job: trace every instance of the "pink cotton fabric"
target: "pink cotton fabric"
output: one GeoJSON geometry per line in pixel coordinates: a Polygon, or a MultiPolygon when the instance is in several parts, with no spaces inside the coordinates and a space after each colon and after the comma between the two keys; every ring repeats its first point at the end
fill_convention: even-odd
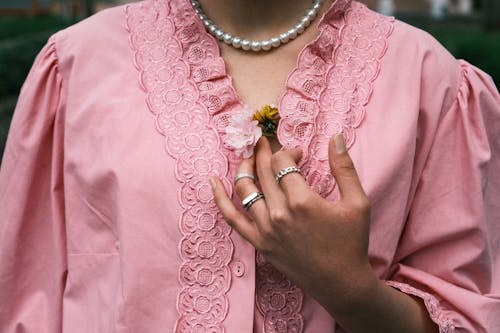
{"type": "MultiPolygon", "coordinates": [[[[0,171],[0,332],[184,332],[204,328],[213,332],[274,332],[281,326],[283,332],[343,332],[322,307],[267,264],[246,241],[224,223],[212,201],[206,178],[214,172],[223,178],[229,191],[238,160],[224,144],[223,130],[228,118],[242,106],[213,39],[206,33],[186,0],[149,1],[108,10],[53,36],[37,58],[19,98],[0,171]]],[[[333,5],[319,22],[320,37],[304,48],[287,82],[279,106],[283,116],[278,135],[284,148],[300,146],[306,153],[301,165],[311,187],[332,201],[339,196],[329,172],[325,148],[331,134],[343,129],[363,186],[373,205],[369,253],[375,272],[392,287],[422,299],[441,332],[500,332],[500,177],[500,97],[491,79],[477,68],[448,54],[432,37],[401,22],[375,14],[356,2],[342,0],[333,5]]]]}

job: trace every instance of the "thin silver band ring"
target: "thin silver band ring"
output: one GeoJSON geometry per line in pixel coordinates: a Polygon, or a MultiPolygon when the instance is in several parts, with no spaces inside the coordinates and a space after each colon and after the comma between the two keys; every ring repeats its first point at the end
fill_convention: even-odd
{"type": "Polygon", "coordinates": [[[242,200],[242,206],[247,210],[257,201],[264,198],[264,194],[261,192],[254,192],[242,200]]]}
{"type": "Polygon", "coordinates": [[[236,185],[236,183],[240,180],[244,178],[248,178],[254,181],[255,181],[255,177],[254,175],[250,173],[249,173],[244,172],[236,174],[236,175],[234,179],[233,184],[236,185]]]}
{"type": "Polygon", "coordinates": [[[280,183],[281,179],[286,175],[290,173],[295,173],[293,172],[299,173],[301,172],[300,168],[299,168],[296,166],[289,166],[291,167],[287,167],[281,170],[277,173],[275,178],[278,183],[280,183]]]}

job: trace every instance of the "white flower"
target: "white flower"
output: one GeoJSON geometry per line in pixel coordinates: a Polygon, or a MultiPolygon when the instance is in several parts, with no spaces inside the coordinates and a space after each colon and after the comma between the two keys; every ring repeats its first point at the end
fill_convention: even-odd
{"type": "Polygon", "coordinates": [[[254,112],[248,107],[246,106],[231,117],[225,131],[226,135],[225,144],[240,157],[245,158],[250,158],[253,154],[254,148],[257,142],[262,135],[262,130],[258,125],[258,121],[253,119],[254,112]]]}

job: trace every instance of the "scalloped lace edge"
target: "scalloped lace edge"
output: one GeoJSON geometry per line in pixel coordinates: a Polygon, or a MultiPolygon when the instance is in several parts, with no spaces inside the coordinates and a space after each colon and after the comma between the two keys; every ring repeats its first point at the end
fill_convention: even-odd
{"type": "Polygon", "coordinates": [[[398,282],[394,281],[384,281],[387,285],[397,289],[404,293],[412,295],[418,297],[423,300],[424,303],[432,320],[439,326],[439,333],[454,333],[456,332],[455,328],[451,319],[447,318],[439,304],[438,299],[434,296],[430,294],[405,283],[398,282]]]}
{"type": "Polygon", "coordinates": [[[193,332],[201,329],[216,333],[226,332],[223,322],[227,315],[229,306],[227,294],[231,284],[231,271],[229,266],[234,250],[234,246],[229,236],[231,229],[223,220],[212,199],[213,195],[207,181],[210,174],[218,173],[231,196],[231,187],[228,178],[228,162],[222,150],[221,143],[216,130],[208,124],[210,120],[210,110],[204,100],[200,99],[200,87],[192,82],[192,59],[186,59],[189,54],[185,52],[178,24],[183,19],[175,16],[185,14],[181,5],[172,13],[167,1],[150,0],[126,6],[127,28],[130,34],[130,45],[135,55],[134,61],[139,73],[139,81],[145,92],[148,108],[156,117],[157,130],[164,136],[167,153],[176,160],[175,175],[180,184],[178,199],[183,211],[178,222],[182,237],[178,246],[179,255],[182,261],[179,270],[178,279],[181,286],[176,303],[179,316],[173,332],[193,332]],[[175,88],[171,81],[180,82],[175,88]]]}
{"type": "Polygon", "coordinates": [[[331,17],[319,26],[322,31],[315,44],[319,44],[318,48],[326,49],[333,47],[330,57],[319,50],[312,52],[301,52],[299,64],[318,64],[317,69],[305,71],[299,66],[294,72],[305,72],[304,76],[291,74],[286,85],[291,87],[291,93],[285,94],[280,102],[280,112],[282,116],[278,130],[278,134],[285,148],[301,147],[304,153],[302,164],[304,174],[312,188],[322,196],[327,196],[335,186],[335,182],[331,174],[327,155],[328,140],[333,135],[343,131],[346,141],[348,149],[355,143],[356,130],[365,118],[366,107],[372,95],[373,87],[381,69],[381,60],[385,54],[388,46],[388,39],[392,33],[394,18],[384,16],[369,10],[366,6],[353,1],[343,14],[340,20],[331,17]],[[336,39],[322,39],[323,30],[337,30],[336,39]],[[316,87],[323,87],[319,92],[316,87]]]}

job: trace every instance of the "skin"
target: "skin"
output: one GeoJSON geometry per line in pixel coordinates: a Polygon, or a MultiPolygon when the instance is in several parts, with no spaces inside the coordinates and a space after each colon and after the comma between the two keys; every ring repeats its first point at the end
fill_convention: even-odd
{"type": "MultiPolygon", "coordinates": [[[[362,187],[353,164],[346,149],[342,135],[337,135],[329,142],[329,158],[331,171],[337,182],[341,196],[339,202],[328,202],[310,189],[301,175],[297,173],[287,174],[278,185],[274,175],[281,169],[298,164],[302,155],[300,150],[280,150],[279,141],[262,138],[258,143],[253,157],[242,161],[237,172],[249,172],[257,175],[262,188],[258,189],[252,181],[246,178],[239,181],[235,187],[238,197],[242,199],[261,189],[266,199],[257,201],[246,214],[234,206],[217,176],[210,179],[216,203],[227,222],[259,251],[278,269],[326,308],[346,332],[402,332],[407,333],[439,332],[421,301],[385,285],[375,274],[369,262],[368,248],[370,217],[370,203],[362,187]]],[[[264,53],[242,52],[220,42],[220,50],[239,96],[246,104],[256,109],[267,103],[278,103],[286,78],[295,66],[299,51],[317,36],[318,32],[314,24],[294,41],[270,52],[264,53]]],[[[202,7],[209,17],[226,31],[250,39],[266,39],[293,26],[310,5],[310,1],[266,0],[200,0],[202,7]]],[[[326,0],[320,14],[328,8],[333,1],[326,0]]]]}
{"type": "MultiPolygon", "coordinates": [[[[296,66],[298,54],[306,44],[313,40],[319,34],[314,21],[308,29],[296,39],[291,42],[269,52],[243,52],[223,43],[219,43],[220,51],[225,63],[227,71],[232,78],[232,82],[240,100],[253,109],[258,109],[264,104],[273,104],[277,105],[283,92],[286,79],[296,66]]],[[[259,40],[271,38],[291,28],[304,15],[311,5],[308,1],[298,1],[276,0],[271,1],[237,0],[226,1],[216,0],[199,0],[204,12],[218,25],[224,30],[250,40],[254,39],[259,40]]],[[[275,140],[271,140],[273,151],[279,150],[281,145],[275,140]]],[[[326,0],[322,7],[322,13],[331,5],[331,0],[326,0]]]]}

